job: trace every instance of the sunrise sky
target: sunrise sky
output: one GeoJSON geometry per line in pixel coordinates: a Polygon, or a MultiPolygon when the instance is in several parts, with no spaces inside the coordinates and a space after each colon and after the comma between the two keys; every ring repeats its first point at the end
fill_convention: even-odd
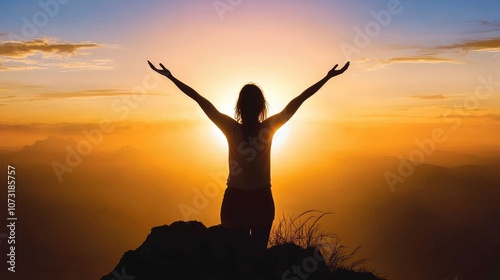
{"type": "Polygon", "coordinates": [[[158,76],[147,67],[146,60],[161,62],[179,78],[208,98],[223,112],[231,115],[237,93],[244,83],[254,82],[262,87],[274,113],[282,109],[290,99],[321,78],[333,65],[353,61],[348,72],[330,82],[300,110],[296,117],[297,121],[322,121],[346,124],[446,123],[457,119],[474,122],[474,127],[488,133],[488,127],[499,126],[500,104],[498,64],[500,60],[500,3],[496,1],[303,1],[296,0],[270,1],[116,1],[47,0],[15,2],[5,1],[1,2],[0,59],[0,118],[3,135],[11,135],[1,146],[30,144],[36,137],[26,138],[26,130],[49,132],[51,126],[87,124],[110,120],[117,123],[154,122],[202,122],[203,126],[210,125],[195,104],[176,89],[169,81],[158,76]]]}
{"type": "MultiPolygon", "coordinates": [[[[460,241],[458,248],[448,236],[467,224],[475,237],[489,243],[486,232],[498,239],[498,225],[493,225],[497,207],[495,197],[500,152],[500,1],[496,0],[272,0],[94,0],[31,0],[23,1],[0,1],[0,163],[17,165],[22,195],[32,201],[22,205],[26,245],[34,235],[33,244],[56,244],[62,248],[50,251],[64,261],[76,243],[86,255],[85,265],[97,255],[101,257],[99,274],[118,260],[123,251],[140,244],[151,227],[185,218],[178,206],[193,202],[193,189],[201,190],[217,175],[220,192],[192,218],[210,225],[217,225],[227,169],[227,145],[223,136],[197,106],[168,80],[150,69],[146,60],[164,64],[176,77],[213,102],[220,111],[232,116],[238,92],[245,83],[254,82],[263,89],[272,114],[279,112],[291,99],[325,76],[334,65],[352,61],[347,72],[329,81],[317,94],[305,102],[294,117],[278,131],[273,141],[272,180],[277,216],[314,208],[335,214],[327,225],[353,248],[361,244],[366,248],[360,256],[373,259],[373,267],[401,277],[392,279],[432,279],[420,267],[434,267],[440,254],[420,249],[427,245],[434,249],[449,241],[447,254],[455,261],[459,255],[475,258],[468,245],[486,254],[496,248],[460,241]],[[394,190],[383,175],[389,171],[398,174],[400,161],[411,157],[423,141],[433,141],[433,152],[424,154],[424,162],[407,181],[398,181],[394,190]],[[68,165],[68,149],[89,141],[88,134],[95,138],[89,154],[62,175],[53,167],[54,160],[68,165]],[[422,265],[410,270],[405,266],[418,260],[422,265]],[[104,244],[104,237],[117,239],[115,245],[104,244]],[[425,238],[437,237],[431,245],[425,238]],[[46,226],[48,219],[58,226],[46,226]]],[[[46,257],[50,274],[65,266],[70,276],[73,268],[46,257]]],[[[448,280],[461,273],[457,269],[433,276],[448,280]]],[[[47,253],[32,255],[28,245],[25,256],[36,258],[47,253]]]]}

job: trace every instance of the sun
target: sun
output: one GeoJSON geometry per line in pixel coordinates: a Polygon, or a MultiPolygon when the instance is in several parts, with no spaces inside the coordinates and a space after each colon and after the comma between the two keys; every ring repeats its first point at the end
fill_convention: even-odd
{"type": "Polygon", "coordinates": [[[291,127],[290,125],[285,124],[277,131],[276,132],[273,138],[272,143],[272,151],[274,152],[278,152],[282,150],[283,150],[284,146],[286,146],[287,140],[290,133],[291,127]]]}
{"type": "Polygon", "coordinates": [[[215,141],[219,147],[223,148],[227,147],[227,140],[225,136],[221,130],[216,126],[215,125],[211,125],[212,134],[215,141]]]}

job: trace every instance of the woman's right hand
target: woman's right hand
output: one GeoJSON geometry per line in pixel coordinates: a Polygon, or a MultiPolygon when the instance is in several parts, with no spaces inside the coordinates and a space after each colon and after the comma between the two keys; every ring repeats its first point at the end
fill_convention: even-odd
{"type": "Polygon", "coordinates": [[[156,68],[148,59],[148,63],[151,68],[158,73],[167,77],[168,78],[172,77],[172,75],[170,71],[164,67],[162,63],[159,64],[162,69],[160,69],[156,68]]]}
{"type": "Polygon", "coordinates": [[[336,69],[338,66],[338,64],[337,64],[328,72],[327,77],[332,78],[345,72],[348,68],[350,64],[349,60],[340,70],[336,70],[336,69]]]}

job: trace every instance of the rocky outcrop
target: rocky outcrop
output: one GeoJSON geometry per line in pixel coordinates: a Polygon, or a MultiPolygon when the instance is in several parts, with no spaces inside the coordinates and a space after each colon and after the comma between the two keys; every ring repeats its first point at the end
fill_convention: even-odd
{"type": "Polygon", "coordinates": [[[167,225],[153,228],[144,243],[135,250],[127,251],[112,272],[102,278],[102,280],[138,280],[147,279],[202,280],[206,279],[229,280],[287,279],[291,280],[306,279],[379,279],[372,274],[347,271],[329,271],[320,253],[313,248],[303,249],[293,244],[286,244],[272,247],[264,251],[260,251],[253,243],[251,236],[244,232],[227,230],[219,226],[205,227],[201,222],[191,221],[189,222],[177,222],[167,225]]]}

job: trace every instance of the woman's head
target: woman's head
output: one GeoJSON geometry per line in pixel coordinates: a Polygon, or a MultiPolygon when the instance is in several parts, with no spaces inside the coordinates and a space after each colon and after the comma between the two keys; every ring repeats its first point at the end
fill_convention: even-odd
{"type": "Polygon", "coordinates": [[[265,99],[262,90],[256,85],[251,83],[246,85],[241,89],[235,108],[235,117],[237,121],[243,124],[256,123],[263,121],[267,116],[267,103],[265,99]]]}

